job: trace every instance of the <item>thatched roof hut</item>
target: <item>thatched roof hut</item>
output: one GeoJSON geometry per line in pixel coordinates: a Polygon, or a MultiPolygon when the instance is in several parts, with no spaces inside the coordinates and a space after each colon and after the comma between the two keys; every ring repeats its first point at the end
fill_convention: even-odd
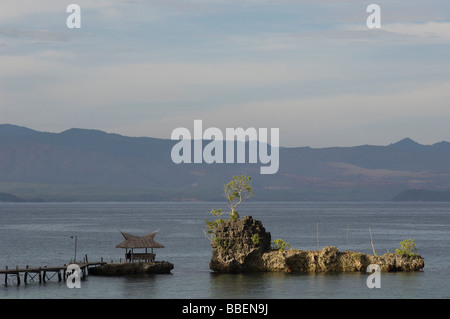
{"type": "Polygon", "coordinates": [[[116,248],[124,248],[128,249],[141,248],[164,248],[164,245],[163,245],[153,239],[158,231],[158,230],[154,232],[140,237],[130,234],[121,231],[121,233],[125,239],[124,241],[116,246],[116,248]]]}
{"type": "Polygon", "coordinates": [[[155,259],[155,255],[153,252],[153,248],[164,248],[164,245],[154,240],[155,235],[157,234],[158,230],[154,232],[143,236],[137,236],[127,233],[121,231],[121,235],[126,239],[115,247],[118,248],[124,248],[127,250],[129,249],[128,253],[125,254],[127,261],[139,260],[152,261],[155,259]],[[145,249],[145,253],[134,253],[134,249],[145,249]],[[147,254],[147,248],[151,248],[151,254],[147,254]]]}

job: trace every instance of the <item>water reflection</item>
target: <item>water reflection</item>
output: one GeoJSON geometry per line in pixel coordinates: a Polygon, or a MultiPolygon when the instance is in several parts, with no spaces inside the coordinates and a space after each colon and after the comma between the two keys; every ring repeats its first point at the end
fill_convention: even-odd
{"type": "Polygon", "coordinates": [[[347,274],[337,273],[336,274],[330,273],[287,273],[274,273],[238,274],[223,274],[211,273],[209,283],[211,298],[223,298],[228,295],[231,298],[267,298],[271,299],[280,298],[286,299],[297,298],[319,298],[323,297],[338,298],[347,294],[342,294],[342,289],[352,289],[356,288],[359,292],[365,285],[366,277],[359,273],[351,273],[347,274]]]}

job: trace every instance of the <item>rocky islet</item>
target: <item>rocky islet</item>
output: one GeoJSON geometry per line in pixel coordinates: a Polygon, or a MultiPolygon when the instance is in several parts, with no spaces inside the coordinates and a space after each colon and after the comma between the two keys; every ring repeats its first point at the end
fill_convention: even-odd
{"type": "Polygon", "coordinates": [[[247,216],[241,219],[230,220],[219,223],[215,229],[215,237],[211,244],[213,249],[210,264],[210,269],[216,272],[231,273],[260,272],[345,272],[366,271],[368,266],[372,264],[378,265],[381,271],[418,271],[424,269],[424,260],[419,254],[412,257],[395,253],[388,253],[378,256],[348,251],[340,252],[336,246],[326,246],[321,251],[285,249],[271,250],[271,234],[264,229],[262,222],[247,216]]]}

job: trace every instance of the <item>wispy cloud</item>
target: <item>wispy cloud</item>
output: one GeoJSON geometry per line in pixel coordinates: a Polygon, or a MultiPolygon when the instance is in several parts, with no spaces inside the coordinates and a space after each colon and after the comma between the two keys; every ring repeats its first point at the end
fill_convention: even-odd
{"type": "Polygon", "coordinates": [[[450,135],[447,107],[450,78],[450,2],[442,0],[428,2],[403,0],[378,2],[382,7],[382,29],[370,31],[366,25],[366,4],[358,0],[241,0],[121,0],[75,1],[82,7],[82,29],[69,31],[65,25],[67,4],[51,0],[5,0],[0,13],[0,114],[2,121],[48,130],[57,130],[72,127],[93,127],[124,134],[168,137],[172,128],[189,125],[194,118],[203,118],[206,125],[279,127],[284,145],[350,145],[360,143],[385,143],[420,131],[423,138],[446,139],[445,134],[450,135]]]}
{"type": "Polygon", "coordinates": [[[450,22],[432,22],[418,23],[395,23],[391,24],[383,25],[383,31],[394,33],[400,35],[417,37],[440,41],[450,41],[450,22]]]}
{"type": "Polygon", "coordinates": [[[33,40],[33,42],[55,42],[68,41],[70,36],[66,33],[61,31],[37,30],[29,30],[7,29],[0,29],[0,38],[8,38],[24,40],[33,40]]]}

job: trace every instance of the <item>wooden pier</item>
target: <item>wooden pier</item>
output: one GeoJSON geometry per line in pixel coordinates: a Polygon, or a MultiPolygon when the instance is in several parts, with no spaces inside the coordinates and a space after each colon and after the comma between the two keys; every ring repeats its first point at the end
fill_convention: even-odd
{"type": "MultiPolygon", "coordinates": [[[[118,248],[126,248],[125,260],[125,264],[122,264],[122,258],[119,258],[119,263],[114,263],[110,258],[110,263],[104,262],[102,257],[100,261],[94,262],[88,262],[87,254],[81,262],[70,262],[61,266],[55,266],[29,267],[28,265],[24,268],[15,267],[10,269],[6,265],[5,269],[0,269],[0,274],[4,274],[4,284],[7,285],[9,281],[15,281],[19,286],[22,282],[21,275],[24,283],[34,281],[37,276],[39,283],[48,281],[57,275],[58,281],[66,281],[75,269],[68,267],[75,264],[81,273],[77,275],[81,280],[87,276],[89,268],[98,266],[109,265],[113,266],[115,273],[125,274],[141,272],[150,273],[169,273],[173,266],[170,262],[154,262],[155,256],[153,252],[153,248],[164,248],[164,246],[153,239],[158,231],[143,236],[137,236],[122,232],[121,233],[126,240],[116,246],[118,248]],[[135,253],[133,249],[145,249],[145,253],[135,253]],[[147,248],[151,248],[151,253],[147,253],[147,248]],[[128,269],[128,271],[123,271],[123,269],[128,269]],[[140,268],[145,268],[144,271],[140,268]]],[[[75,248],[74,261],[76,258],[77,236],[75,236],[75,248]]],[[[105,271],[98,271],[105,267],[101,267],[92,273],[105,273],[105,271]]]]}
{"type": "MultiPolygon", "coordinates": [[[[65,264],[61,266],[55,266],[29,267],[28,265],[24,268],[20,268],[18,267],[10,269],[7,267],[4,269],[0,269],[0,274],[4,274],[4,282],[6,286],[8,283],[8,276],[12,276],[16,281],[19,286],[21,282],[21,276],[22,274],[24,284],[29,282],[27,281],[34,281],[35,278],[38,277],[39,283],[45,282],[50,280],[56,275],[59,281],[66,280],[68,276],[67,269],[68,265],[65,264]]],[[[80,268],[81,272],[81,278],[85,278],[88,273],[88,269],[91,267],[95,267],[100,266],[106,264],[103,260],[96,262],[88,262],[86,257],[85,262],[71,263],[76,265],[80,268]]]]}

